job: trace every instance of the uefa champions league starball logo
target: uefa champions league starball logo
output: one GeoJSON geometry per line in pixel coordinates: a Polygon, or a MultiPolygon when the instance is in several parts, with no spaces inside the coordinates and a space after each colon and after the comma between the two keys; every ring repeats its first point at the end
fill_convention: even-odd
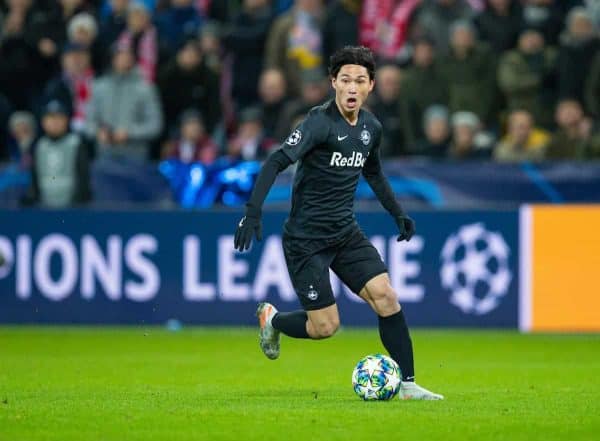
{"type": "Polygon", "coordinates": [[[296,129],[288,138],[286,141],[287,145],[293,146],[297,145],[300,141],[302,137],[302,134],[300,130],[296,129]]]}
{"type": "Polygon", "coordinates": [[[441,253],[442,264],[440,274],[442,287],[450,291],[450,302],[467,314],[484,315],[495,309],[508,291],[512,277],[508,262],[510,250],[501,233],[488,231],[482,223],[462,226],[458,231],[447,239],[441,253]]]}

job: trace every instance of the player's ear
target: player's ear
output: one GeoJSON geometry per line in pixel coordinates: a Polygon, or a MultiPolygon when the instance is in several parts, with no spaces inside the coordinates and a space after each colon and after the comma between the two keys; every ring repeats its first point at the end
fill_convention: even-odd
{"type": "Polygon", "coordinates": [[[375,80],[373,79],[370,80],[369,88],[369,92],[372,92],[373,89],[375,84],[375,80]]]}
{"type": "Polygon", "coordinates": [[[336,78],[332,76],[330,78],[331,81],[331,85],[334,90],[336,90],[336,78]]]}

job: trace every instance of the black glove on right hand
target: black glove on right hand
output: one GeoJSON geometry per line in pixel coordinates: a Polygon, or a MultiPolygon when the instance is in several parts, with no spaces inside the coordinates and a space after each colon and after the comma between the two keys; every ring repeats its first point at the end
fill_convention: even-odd
{"type": "Polygon", "coordinates": [[[402,240],[410,241],[416,230],[414,220],[409,217],[404,215],[394,218],[398,226],[399,231],[399,235],[396,241],[404,241],[402,240]]]}
{"type": "Polygon", "coordinates": [[[253,235],[255,234],[258,241],[262,241],[262,227],[261,218],[249,216],[245,215],[240,221],[236,230],[234,240],[234,248],[240,252],[249,249],[252,242],[253,235]]]}

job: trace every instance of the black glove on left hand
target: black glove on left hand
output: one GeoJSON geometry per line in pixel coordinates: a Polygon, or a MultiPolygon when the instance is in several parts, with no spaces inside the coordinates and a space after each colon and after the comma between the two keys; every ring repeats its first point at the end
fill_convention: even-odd
{"type": "Polygon", "coordinates": [[[398,226],[399,231],[399,235],[396,241],[404,241],[402,240],[410,241],[416,230],[414,220],[404,214],[403,216],[396,217],[395,220],[398,226]]]}
{"type": "Polygon", "coordinates": [[[255,234],[258,241],[262,241],[262,225],[260,217],[244,216],[240,221],[236,230],[234,240],[234,248],[240,252],[249,249],[252,242],[253,235],[255,234]]]}

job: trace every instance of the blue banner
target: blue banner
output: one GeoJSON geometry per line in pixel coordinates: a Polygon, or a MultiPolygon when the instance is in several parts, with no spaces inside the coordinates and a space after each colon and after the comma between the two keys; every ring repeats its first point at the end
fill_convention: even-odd
{"type": "MultiPolygon", "coordinates": [[[[264,240],[247,253],[234,252],[232,236],[240,216],[239,212],[156,212],[38,211],[0,211],[0,323],[161,324],[172,318],[191,324],[246,325],[255,323],[254,312],[258,301],[269,300],[282,310],[298,309],[299,305],[289,279],[281,246],[281,228],[287,213],[271,212],[264,214],[264,240]]],[[[387,263],[391,280],[412,326],[516,327],[518,312],[518,213],[514,211],[414,212],[418,233],[410,242],[396,242],[396,227],[389,215],[379,212],[362,212],[357,215],[360,224],[387,263]]],[[[376,325],[376,317],[367,305],[332,277],[343,325],[376,325]]]]}

